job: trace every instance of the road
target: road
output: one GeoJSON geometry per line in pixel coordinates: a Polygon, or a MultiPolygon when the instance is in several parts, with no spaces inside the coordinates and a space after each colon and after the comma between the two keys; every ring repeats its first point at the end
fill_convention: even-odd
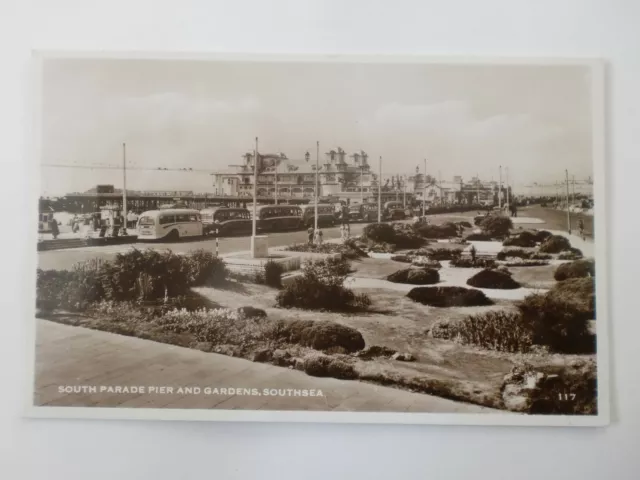
{"type": "MultiPolygon", "coordinates": [[[[545,225],[540,225],[539,228],[567,231],[567,215],[565,211],[548,208],[544,208],[536,205],[536,206],[520,208],[517,213],[522,216],[528,216],[538,218],[544,221],[545,225]]],[[[585,229],[585,235],[588,239],[593,240],[593,216],[584,215],[570,212],[572,228],[572,233],[578,234],[578,219],[583,218],[585,229]]]]}
{"type": "MultiPolygon", "coordinates": [[[[97,246],[38,252],[38,268],[45,269],[69,269],[74,263],[95,259],[111,260],[118,253],[124,252],[133,247],[141,249],[150,248],[158,250],[169,249],[177,253],[184,253],[201,249],[215,251],[216,245],[216,238],[209,237],[205,239],[188,240],[172,243],[148,243],[138,242],[134,244],[106,246],[97,246]]],[[[302,243],[307,241],[307,231],[292,231],[288,232],[268,233],[270,247],[282,246],[294,243],[302,243]]],[[[250,250],[250,236],[219,238],[219,254],[250,250]]],[[[322,229],[325,239],[340,238],[340,226],[322,229]]],[[[351,236],[360,235],[365,224],[350,224],[351,236]]]]}

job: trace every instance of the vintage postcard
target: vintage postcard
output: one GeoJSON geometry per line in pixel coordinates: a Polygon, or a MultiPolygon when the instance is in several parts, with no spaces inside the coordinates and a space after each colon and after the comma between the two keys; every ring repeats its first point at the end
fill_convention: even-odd
{"type": "Polygon", "coordinates": [[[602,62],[579,60],[424,58],[420,57],[76,55],[36,54],[35,65],[33,160],[40,177],[37,187],[38,224],[31,292],[35,288],[28,415],[42,417],[523,425],[607,425],[609,421],[608,321],[605,231],[604,68],[602,62]]]}

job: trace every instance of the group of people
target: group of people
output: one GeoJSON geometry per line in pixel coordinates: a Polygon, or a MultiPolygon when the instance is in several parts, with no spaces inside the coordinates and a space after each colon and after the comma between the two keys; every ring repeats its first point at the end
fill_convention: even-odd
{"type": "MultiPolygon", "coordinates": [[[[308,245],[322,245],[323,241],[323,231],[320,229],[314,229],[313,227],[309,227],[307,231],[308,237],[308,245]]],[[[350,226],[347,222],[340,225],[341,241],[343,242],[347,241],[350,237],[350,226]]]]}

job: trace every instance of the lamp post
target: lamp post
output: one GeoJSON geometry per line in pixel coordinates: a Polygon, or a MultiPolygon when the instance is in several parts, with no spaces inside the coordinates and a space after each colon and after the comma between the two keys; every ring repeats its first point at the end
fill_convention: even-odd
{"type": "Polygon", "coordinates": [[[426,175],[427,161],[425,157],[424,161],[424,165],[423,184],[423,193],[422,212],[422,216],[425,217],[426,215],[426,196],[427,180],[426,175]]]}
{"type": "Polygon", "coordinates": [[[274,188],[275,186],[274,195],[274,202],[276,206],[278,204],[278,200],[277,198],[278,192],[277,177],[278,163],[277,159],[275,159],[274,170],[274,188]]]}
{"type": "Polygon", "coordinates": [[[319,141],[317,141],[316,158],[316,164],[315,187],[315,197],[314,220],[314,227],[316,232],[318,229],[318,206],[319,186],[318,175],[319,175],[318,171],[319,167],[319,141]]]}
{"type": "Polygon", "coordinates": [[[568,233],[571,234],[571,219],[570,215],[569,194],[569,183],[568,170],[565,170],[566,191],[567,213],[567,219],[568,233]]]}
{"type": "Polygon", "coordinates": [[[124,142],[122,146],[123,148],[123,211],[122,213],[123,217],[123,234],[127,234],[127,196],[126,173],[126,145],[124,142]]]}
{"type": "Polygon", "coordinates": [[[255,139],[254,164],[254,170],[253,193],[253,203],[252,226],[252,235],[254,243],[257,232],[257,225],[256,220],[257,210],[256,206],[257,202],[257,184],[258,156],[258,136],[255,139]]]}
{"type": "Polygon", "coordinates": [[[403,208],[406,209],[406,175],[404,175],[402,179],[403,191],[403,208]]]}
{"type": "Polygon", "coordinates": [[[501,212],[502,206],[501,198],[502,194],[502,167],[500,164],[499,169],[499,179],[498,198],[498,203],[499,209],[501,212]]]}
{"type": "Polygon", "coordinates": [[[381,199],[382,177],[382,158],[380,155],[379,160],[379,170],[378,191],[378,223],[381,223],[382,214],[381,203],[381,199]]]}
{"type": "Polygon", "coordinates": [[[511,201],[510,197],[509,184],[509,171],[508,167],[504,167],[506,168],[506,204],[509,205],[510,205],[511,201]]]}
{"type": "Polygon", "coordinates": [[[363,181],[364,159],[362,159],[361,162],[361,166],[360,185],[360,200],[361,206],[364,202],[363,201],[363,181]]]}
{"type": "Polygon", "coordinates": [[[478,206],[480,203],[480,185],[479,174],[477,174],[476,177],[476,199],[478,206]]]}

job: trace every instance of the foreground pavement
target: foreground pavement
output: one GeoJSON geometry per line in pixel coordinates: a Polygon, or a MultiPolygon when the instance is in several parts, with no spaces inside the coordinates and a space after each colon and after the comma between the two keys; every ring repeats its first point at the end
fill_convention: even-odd
{"type": "Polygon", "coordinates": [[[301,372],[271,365],[169,345],[37,319],[37,329],[34,406],[147,408],[289,410],[385,412],[490,413],[501,413],[491,409],[426,395],[354,381],[312,377],[301,372]],[[145,393],[116,393],[115,387],[135,387],[145,387],[145,393]],[[199,387],[203,390],[200,394],[176,393],[177,387],[199,387]],[[321,391],[322,396],[293,396],[295,390],[310,390],[321,391]],[[222,389],[255,389],[259,394],[243,392],[222,393],[222,389]],[[73,386],[85,386],[85,393],[65,393],[64,388],[71,390],[73,386]],[[280,390],[277,395],[264,395],[264,389],[271,391],[280,390]],[[203,392],[208,387],[213,391],[209,395],[203,392]],[[156,387],[155,392],[149,393],[150,387],[156,387]]]}

